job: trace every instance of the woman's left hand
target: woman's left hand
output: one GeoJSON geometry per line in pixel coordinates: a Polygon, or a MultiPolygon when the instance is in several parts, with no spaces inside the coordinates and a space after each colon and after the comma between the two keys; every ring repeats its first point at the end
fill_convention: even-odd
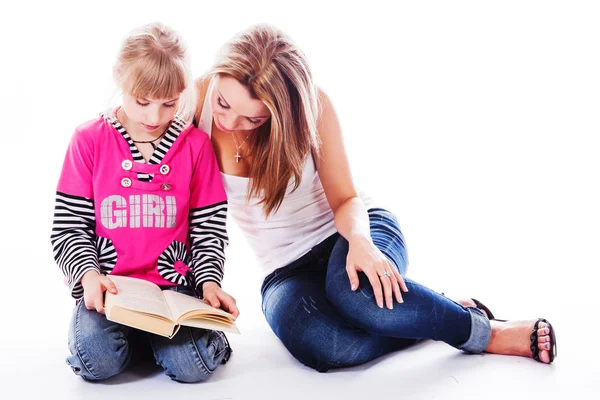
{"type": "Polygon", "coordinates": [[[394,266],[374,244],[370,238],[362,237],[357,237],[349,241],[349,250],[347,258],[346,268],[353,292],[359,285],[358,271],[362,271],[367,277],[372,286],[378,307],[383,308],[383,302],[384,296],[386,304],[389,309],[393,308],[393,293],[399,303],[403,303],[401,291],[408,292],[408,289],[402,277],[394,266]]]}

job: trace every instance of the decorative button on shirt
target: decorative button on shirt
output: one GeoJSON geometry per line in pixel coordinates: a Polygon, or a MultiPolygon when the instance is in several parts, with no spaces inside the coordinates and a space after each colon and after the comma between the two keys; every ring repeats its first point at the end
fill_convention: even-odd
{"type": "Polygon", "coordinates": [[[131,186],[132,182],[129,178],[123,178],[121,181],[121,185],[126,188],[131,186]]]}
{"type": "Polygon", "coordinates": [[[170,172],[170,168],[169,166],[165,164],[160,167],[160,173],[163,175],[165,175],[169,173],[170,172]]]}
{"type": "Polygon", "coordinates": [[[132,166],[133,166],[131,161],[129,160],[123,160],[121,165],[124,171],[125,170],[131,170],[132,166]]]}

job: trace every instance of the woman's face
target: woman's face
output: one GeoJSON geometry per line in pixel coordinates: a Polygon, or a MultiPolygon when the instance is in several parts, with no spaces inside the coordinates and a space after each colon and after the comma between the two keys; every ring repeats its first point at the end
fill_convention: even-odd
{"type": "Polygon", "coordinates": [[[233,78],[228,76],[217,77],[211,98],[214,120],[217,127],[224,132],[229,133],[242,130],[244,131],[253,130],[264,124],[271,116],[270,112],[266,106],[261,100],[252,98],[248,89],[233,78]]]}

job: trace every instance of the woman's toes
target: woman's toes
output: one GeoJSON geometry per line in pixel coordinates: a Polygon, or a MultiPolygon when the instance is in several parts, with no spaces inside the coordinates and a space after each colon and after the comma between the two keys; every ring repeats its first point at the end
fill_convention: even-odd
{"type": "Polygon", "coordinates": [[[550,333],[550,328],[547,323],[541,321],[538,325],[537,336],[538,334],[538,339],[539,359],[544,363],[550,363],[551,340],[550,333]]]}
{"type": "Polygon", "coordinates": [[[550,350],[550,343],[548,342],[544,343],[538,343],[538,349],[541,350],[550,350]]]}
{"type": "Polygon", "coordinates": [[[538,337],[538,342],[541,343],[545,343],[549,341],[550,340],[549,333],[550,333],[549,328],[547,324],[541,321],[538,325],[537,335],[538,337]]]}
{"type": "Polygon", "coordinates": [[[549,363],[550,361],[549,351],[545,350],[543,350],[539,352],[539,356],[540,360],[544,363],[549,363]]]}

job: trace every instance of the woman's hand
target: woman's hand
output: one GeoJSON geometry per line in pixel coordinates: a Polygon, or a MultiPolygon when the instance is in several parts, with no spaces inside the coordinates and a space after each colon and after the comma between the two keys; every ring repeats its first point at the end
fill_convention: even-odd
{"type": "Polygon", "coordinates": [[[383,307],[383,290],[388,308],[393,308],[393,301],[392,292],[395,293],[398,302],[402,302],[401,290],[408,291],[404,282],[397,270],[374,245],[369,235],[370,225],[368,213],[354,185],[347,155],[344,148],[340,124],[332,104],[327,95],[319,90],[319,98],[322,108],[318,122],[317,131],[322,143],[320,147],[321,151],[320,157],[316,157],[315,161],[328,203],[334,213],[335,226],[338,232],[349,241],[349,249],[346,268],[351,284],[352,290],[357,290],[359,283],[357,271],[361,271],[366,274],[373,288],[378,306],[383,307]]]}
{"type": "Polygon", "coordinates": [[[106,290],[113,294],[117,294],[117,290],[115,285],[107,276],[99,274],[96,270],[90,270],[85,273],[82,278],[81,281],[84,291],[84,304],[88,310],[95,310],[104,315],[103,295],[106,290]]]}
{"type": "Polygon", "coordinates": [[[232,314],[236,319],[239,315],[239,311],[236,305],[236,300],[230,295],[223,290],[221,288],[217,283],[209,281],[203,283],[202,287],[204,298],[212,307],[220,308],[232,314]]]}
{"type": "Polygon", "coordinates": [[[395,294],[396,299],[399,303],[403,303],[401,291],[407,292],[408,289],[403,279],[397,270],[378,248],[374,245],[371,239],[366,237],[361,236],[349,240],[349,249],[346,268],[350,281],[352,291],[356,290],[359,284],[358,271],[362,271],[367,277],[372,286],[376,301],[379,307],[383,309],[383,297],[385,297],[386,304],[389,309],[393,309],[393,300],[392,293],[395,294]]]}

